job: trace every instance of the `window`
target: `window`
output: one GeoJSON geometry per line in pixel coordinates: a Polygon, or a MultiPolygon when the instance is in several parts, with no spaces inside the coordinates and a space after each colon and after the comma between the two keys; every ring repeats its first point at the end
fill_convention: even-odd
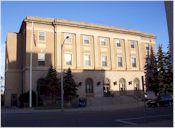
{"type": "Polygon", "coordinates": [[[84,54],[84,65],[86,66],[90,66],[91,64],[90,59],[90,55],[88,54],[84,54]]]}
{"type": "Polygon", "coordinates": [[[149,43],[146,43],[146,50],[148,56],[150,53],[150,48],[149,43]]]}
{"type": "Polygon", "coordinates": [[[83,39],[83,43],[85,44],[89,44],[90,42],[90,36],[85,36],[84,34],[83,39]]]}
{"type": "Polygon", "coordinates": [[[102,55],[102,66],[107,66],[107,56],[106,55],[102,55]]]}
{"type": "Polygon", "coordinates": [[[45,64],[45,53],[38,53],[38,65],[40,66],[44,66],[45,64]]]}
{"type": "Polygon", "coordinates": [[[69,33],[64,33],[64,39],[66,44],[71,44],[72,41],[72,34],[69,33]],[[67,35],[69,38],[66,39],[67,35]],[[66,40],[65,39],[66,39],[66,40]]]}
{"type": "Polygon", "coordinates": [[[45,32],[39,32],[39,41],[45,41],[45,32]]]}
{"type": "Polygon", "coordinates": [[[90,78],[89,78],[85,80],[86,92],[87,93],[93,93],[93,80],[90,78]]]}
{"type": "Polygon", "coordinates": [[[136,58],[134,57],[131,58],[132,67],[136,67],[136,58]]]}
{"type": "Polygon", "coordinates": [[[108,39],[106,38],[100,38],[100,41],[101,45],[107,45],[107,43],[108,39]]]}
{"type": "Polygon", "coordinates": [[[131,48],[135,48],[135,43],[132,39],[130,42],[131,44],[131,48]]]}
{"type": "Polygon", "coordinates": [[[66,65],[72,65],[72,54],[70,53],[65,53],[65,61],[66,65]]]}
{"type": "Polygon", "coordinates": [[[119,39],[115,39],[116,48],[117,47],[121,47],[121,44],[119,39]]]}
{"type": "Polygon", "coordinates": [[[120,57],[122,56],[118,57],[118,67],[122,67],[123,66],[122,61],[122,57],[120,57]]]}

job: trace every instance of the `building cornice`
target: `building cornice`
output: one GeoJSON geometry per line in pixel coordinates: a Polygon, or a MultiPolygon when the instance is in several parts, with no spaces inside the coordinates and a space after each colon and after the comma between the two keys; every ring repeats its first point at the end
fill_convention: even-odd
{"type": "Polygon", "coordinates": [[[136,30],[132,30],[120,28],[116,27],[100,25],[98,24],[94,24],[83,22],[78,22],[69,20],[61,19],[45,18],[35,17],[27,16],[24,20],[24,22],[31,22],[33,21],[35,23],[45,24],[52,25],[59,25],[75,27],[89,29],[104,31],[119,33],[124,34],[137,35],[142,37],[151,38],[155,39],[157,37],[154,35],[149,33],[141,32],[136,30]]]}

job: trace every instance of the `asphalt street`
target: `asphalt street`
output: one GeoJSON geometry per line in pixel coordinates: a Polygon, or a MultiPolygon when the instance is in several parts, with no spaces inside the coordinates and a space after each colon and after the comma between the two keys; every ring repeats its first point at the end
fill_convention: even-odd
{"type": "Polygon", "coordinates": [[[2,111],[1,116],[1,126],[4,127],[173,127],[173,108],[171,107],[151,108],[147,108],[146,111],[142,108],[138,108],[130,109],[111,111],[66,111],[62,112],[60,111],[50,110],[30,112],[24,113],[16,112],[6,113],[2,111]]]}

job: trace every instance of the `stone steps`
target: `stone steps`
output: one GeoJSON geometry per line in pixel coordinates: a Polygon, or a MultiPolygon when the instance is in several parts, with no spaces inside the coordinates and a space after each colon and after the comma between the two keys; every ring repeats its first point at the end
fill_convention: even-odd
{"type": "Polygon", "coordinates": [[[94,98],[96,97],[89,98],[91,97],[87,98],[87,106],[98,106],[111,105],[126,104],[132,103],[136,103],[139,101],[134,98],[130,96],[115,96],[113,97],[98,97],[94,98]]]}

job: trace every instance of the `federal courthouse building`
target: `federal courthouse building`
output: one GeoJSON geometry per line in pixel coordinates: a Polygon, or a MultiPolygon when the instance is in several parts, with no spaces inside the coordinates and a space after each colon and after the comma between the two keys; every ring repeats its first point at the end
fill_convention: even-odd
{"type": "Polygon", "coordinates": [[[30,71],[30,54],[32,51],[32,87],[35,92],[37,88],[37,80],[42,77],[46,76],[49,66],[53,65],[56,69],[58,73],[58,77],[60,77],[61,61],[62,61],[64,71],[71,67],[74,78],[78,86],[78,93],[80,97],[106,97],[109,92],[115,96],[124,95],[119,93],[134,94],[130,91],[142,90],[142,76],[144,76],[144,68],[146,55],[152,46],[154,50],[155,42],[155,36],[152,34],[141,32],[139,31],[101,25],[82,22],[70,21],[71,20],[45,18],[33,17],[27,16],[23,21],[20,29],[18,33],[10,32],[7,34],[6,45],[5,90],[5,106],[15,106],[18,102],[18,98],[20,94],[29,91],[30,71]],[[64,44],[62,50],[62,60],[61,59],[61,44],[64,44]]]}

